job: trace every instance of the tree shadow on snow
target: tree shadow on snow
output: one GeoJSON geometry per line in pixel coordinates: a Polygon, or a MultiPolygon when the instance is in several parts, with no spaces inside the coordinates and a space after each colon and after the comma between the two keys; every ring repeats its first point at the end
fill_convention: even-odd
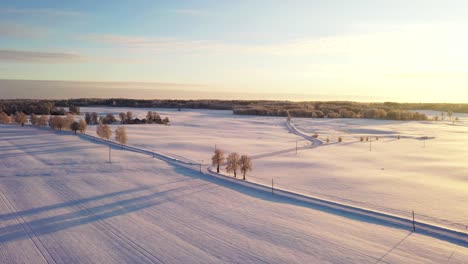
{"type": "MultiPolygon", "coordinates": [[[[139,188],[92,197],[78,200],[74,200],[59,204],[32,209],[15,213],[1,215],[0,219],[5,220],[37,214],[60,208],[79,208],[79,210],[73,212],[26,221],[24,224],[20,223],[4,226],[0,228],[0,244],[18,240],[29,239],[29,236],[25,230],[25,225],[32,230],[35,236],[40,236],[87,224],[98,222],[102,224],[102,220],[126,214],[159,205],[190,194],[185,194],[173,195],[193,188],[190,186],[184,186],[158,192],[153,192],[133,198],[115,200],[106,204],[90,207],[83,205],[86,203],[112,197],[117,197],[124,194],[128,194],[147,189],[148,188],[139,188]]],[[[106,225],[101,225],[99,229],[107,229],[106,225]]]]}
{"type": "MultiPolygon", "coordinates": [[[[404,230],[411,230],[411,221],[402,221],[398,218],[376,212],[368,211],[365,209],[360,210],[350,206],[337,204],[333,202],[329,202],[314,198],[295,194],[291,196],[272,194],[271,189],[265,186],[251,182],[246,183],[238,178],[231,178],[227,176],[214,176],[198,172],[194,169],[184,167],[176,165],[172,165],[177,173],[192,177],[218,185],[245,195],[270,202],[281,203],[308,208],[362,222],[404,230]]],[[[460,232],[454,237],[451,233],[443,234],[444,230],[439,231],[442,233],[436,233],[420,228],[425,224],[416,223],[416,233],[422,234],[462,246],[468,246],[468,238],[462,239],[467,236],[460,232]]],[[[311,225],[313,223],[311,218],[311,225]]]]}

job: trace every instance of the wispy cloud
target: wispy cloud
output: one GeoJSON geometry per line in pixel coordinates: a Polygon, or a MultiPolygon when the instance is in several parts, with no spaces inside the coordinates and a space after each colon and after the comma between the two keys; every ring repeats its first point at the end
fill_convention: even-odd
{"type": "Polygon", "coordinates": [[[0,35],[4,37],[23,38],[35,38],[42,37],[48,34],[49,30],[45,28],[32,26],[28,26],[15,23],[3,22],[4,23],[0,23],[0,35]]]}
{"type": "Polygon", "coordinates": [[[95,56],[91,56],[85,55],[78,53],[56,52],[33,51],[27,50],[18,50],[4,49],[0,51],[0,62],[21,63],[50,63],[54,64],[59,63],[80,63],[119,64],[139,64],[148,63],[145,59],[129,57],[125,57],[95,56]]]}
{"type": "Polygon", "coordinates": [[[81,16],[84,14],[83,13],[75,11],[50,8],[26,8],[6,7],[0,7],[0,14],[26,15],[36,15],[52,17],[74,17],[81,16]]]}
{"type": "Polygon", "coordinates": [[[175,38],[132,36],[121,35],[105,34],[101,35],[93,34],[94,35],[83,36],[84,39],[113,46],[134,49],[145,49],[156,52],[161,51],[161,52],[176,51],[198,51],[216,48],[218,46],[224,46],[222,44],[211,41],[197,40],[183,40],[175,38]]]}
{"type": "Polygon", "coordinates": [[[84,56],[79,54],[67,53],[45,52],[34,51],[16,50],[0,50],[0,61],[9,62],[19,62],[42,63],[68,63],[85,62],[88,58],[84,56]]]}
{"type": "Polygon", "coordinates": [[[378,28],[360,26],[357,32],[342,35],[311,38],[291,39],[276,43],[258,44],[245,43],[237,44],[204,39],[198,40],[192,40],[173,38],[103,34],[85,36],[86,39],[116,47],[144,50],[150,52],[201,52],[230,54],[228,53],[263,54],[282,56],[327,55],[343,55],[359,57],[365,61],[376,61],[386,59],[392,61],[396,59],[405,60],[412,58],[416,60],[423,60],[428,58],[457,56],[468,52],[468,29],[467,25],[449,24],[442,24],[406,25],[386,27],[382,25],[378,28]]]}

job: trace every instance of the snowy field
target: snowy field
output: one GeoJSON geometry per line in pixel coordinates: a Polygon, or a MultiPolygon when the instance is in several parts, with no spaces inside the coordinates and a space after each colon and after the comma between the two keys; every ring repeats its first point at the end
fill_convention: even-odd
{"type": "MultiPolygon", "coordinates": [[[[311,149],[302,149],[296,154],[294,145],[305,146],[311,143],[289,132],[285,125],[285,118],[232,115],[231,111],[190,110],[150,109],[170,118],[172,126],[150,125],[127,125],[130,145],[157,151],[176,157],[196,162],[209,163],[215,144],[227,153],[235,151],[253,156],[254,170],[248,180],[270,185],[272,178],[278,187],[317,197],[406,217],[410,217],[413,209],[418,220],[464,231],[468,223],[468,144],[468,115],[457,115],[460,120],[454,124],[448,121],[399,121],[352,119],[320,119],[294,118],[293,122],[298,129],[310,135],[317,132],[322,140],[330,139],[330,143],[311,149]],[[371,142],[360,142],[360,136],[370,136],[371,142]],[[343,137],[343,143],[337,143],[338,137],[343,137]]],[[[95,107],[97,108],[82,108],[82,112],[115,113],[130,111],[143,119],[148,109],[95,107]]],[[[441,113],[426,111],[429,116],[441,113]]],[[[88,131],[95,134],[95,129],[92,125],[88,131]]]]}
{"type": "MultiPolygon", "coordinates": [[[[0,125],[0,263],[303,263],[468,263],[468,248],[405,230],[331,213],[225,181],[202,175],[192,170],[176,166],[139,154],[117,149],[112,151],[113,163],[107,163],[108,147],[69,134],[12,125],[0,125]]],[[[250,132],[272,141],[277,132],[281,143],[296,139],[287,133],[279,134],[282,128],[280,120],[273,119],[270,131],[257,131],[255,127],[256,120],[266,127],[264,119],[232,117],[242,128],[252,127],[250,132]]],[[[154,126],[155,136],[160,130],[176,128],[179,113],[173,113],[170,117],[174,122],[172,127],[154,126]]],[[[204,144],[187,140],[193,132],[187,131],[186,138],[176,143],[189,145],[204,144]]],[[[129,133],[131,144],[144,141],[129,133]]],[[[153,126],[141,126],[141,130],[151,134],[153,126]]],[[[195,112],[179,114],[190,121],[195,112]]],[[[228,125],[232,120],[224,116],[218,122],[228,125]]],[[[268,150],[267,144],[259,143],[258,151],[268,150]]],[[[205,136],[209,142],[217,135],[207,132],[205,136]]],[[[217,123],[213,121],[206,125],[199,124],[206,130],[217,123]]],[[[182,127],[173,137],[177,139],[184,132],[182,127]]],[[[324,152],[326,147],[321,147],[309,152],[324,152]]],[[[245,141],[240,140],[238,144],[231,143],[234,149],[245,141]]],[[[183,148],[176,145],[170,151],[176,151],[183,148]]],[[[152,145],[158,148],[156,135],[152,145]]],[[[168,135],[163,144],[170,144],[168,135]]],[[[253,142],[251,135],[244,140],[253,142]]]]}
{"type": "MultiPolygon", "coordinates": [[[[80,112],[97,112],[100,116],[112,112],[118,120],[118,113],[131,111],[134,117],[145,118],[148,110],[157,111],[162,118],[167,116],[171,121],[171,126],[155,125],[126,125],[130,145],[144,148],[194,162],[210,163],[215,146],[222,149],[227,153],[236,151],[241,154],[256,155],[262,155],[277,151],[295,148],[297,139],[299,147],[311,144],[285,131],[284,123],[285,119],[277,117],[257,117],[233,115],[231,111],[205,110],[190,110],[184,109],[180,112],[175,109],[119,108],[97,107],[89,108],[83,107],[80,112]]],[[[96,134],[95,126],[89,126],[89,133],[96,134]]]]}

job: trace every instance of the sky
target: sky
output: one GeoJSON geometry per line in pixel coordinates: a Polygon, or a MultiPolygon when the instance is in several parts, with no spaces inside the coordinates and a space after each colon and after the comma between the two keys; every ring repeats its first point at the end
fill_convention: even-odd
{"type": "MultiPolygon", "coordinates": [[[[280,99],[295,94],[294,100],[321,98],[363,101],[444,102],[468,103],[468,1],[395,0],[259,1],[158,1],[154,0],[114,1],[101,0],[61,1],[44,0],[38,1],[0,1],[0,80],[52,80],[100,83],[110,92],[123,88],[115,83],[144,83],[145,89],[174,91],[174,97],[180,96],[180,91],[203,92],[205,97],[217,97],[221,94],[242,94],[243,98],[280,99]],[[157,83],[154,87],[145,83],[157,83]]],[[[16,96],[11,82],[0,81],[0,98],[16,96]]],[[[132,97],[132,85],[125,85],[128,97],[132,97]]],[[[23,89],[34,89],[34,83],[27,82],[23,89]]],[[[86,84],[82,96],[93,92],[86,84]]],[[[43,96],[61,87],[56,85],[43,96]]]]}

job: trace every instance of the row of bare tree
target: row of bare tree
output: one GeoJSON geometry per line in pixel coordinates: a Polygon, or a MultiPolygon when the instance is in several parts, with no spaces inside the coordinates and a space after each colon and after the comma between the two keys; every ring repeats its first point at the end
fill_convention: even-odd
{"type": "Polygon", "coordinates": [[[4,112],[0,112],[0,123],[4,124],[17,123],[21,125],[22,127],[28,120],[28,116],[22,112],[18,112],[14,115],[10,116],[4,112]]]}
{"type": "MultiPolygon", "coordinates": [[[[96,132],[99,137],[103,139],[109,140],[110,139],[112,135],[112,131],[109,125],[108,124],[104,124],[100,121],[96,128],[96,132]]],[[[126,132],[126,130],[124,126],[120,126],[116,128],[115,133],[115,140],[122,145],[124,145],[127,143],[128,139],[126,132]]]]}
{"type": "Polygon", "coordinates": [[[227,160],[224,156],[224,152],[220,149],[216,149],[212,158],[212,165],[217,167],[217,173],[221,172],[220,171],[220,167],[226,162],[226,169],[227,173],[233,173],[236,178],[238,171],[242,172],[243,176],[243,180],[245,180],[246,173],[253,170],[252,162],[250,157],[246,155],[239,155],[238,153],[234,152],[228,155],[227,160]]]}
{"type": "MultiPolygon", "coordinates": [[[[86,120],[80,119],[79,121],[75,121],[73,114],[68,114],[64,117],[55,115],[56,116],[52,116],[42,115],[40,116],[33,114],[28,118],[26,114],[19,112],[12,116],[10,116],[3,112],[0,112],[0,123],[6,124],[15,123],[19,124],[22,126],[29,121],[34,126],[41,126],[43,127],[49,125],[51,129],[58,130],[69,130],[74,131],[75,135],[78,131],[81,133],[85,133],[87,128],[87,124],[86,120]]],[[[99,137],[104,139],[109,140],[112,135],[112,132],[110,126],[100,121],[97,126],[96,132],[99,137]]],[[[115,133],[115,140],[122,145],[126,145],[128,138],[126,132],[125,127],[121,126],[116,128],[115,133]]]]}

